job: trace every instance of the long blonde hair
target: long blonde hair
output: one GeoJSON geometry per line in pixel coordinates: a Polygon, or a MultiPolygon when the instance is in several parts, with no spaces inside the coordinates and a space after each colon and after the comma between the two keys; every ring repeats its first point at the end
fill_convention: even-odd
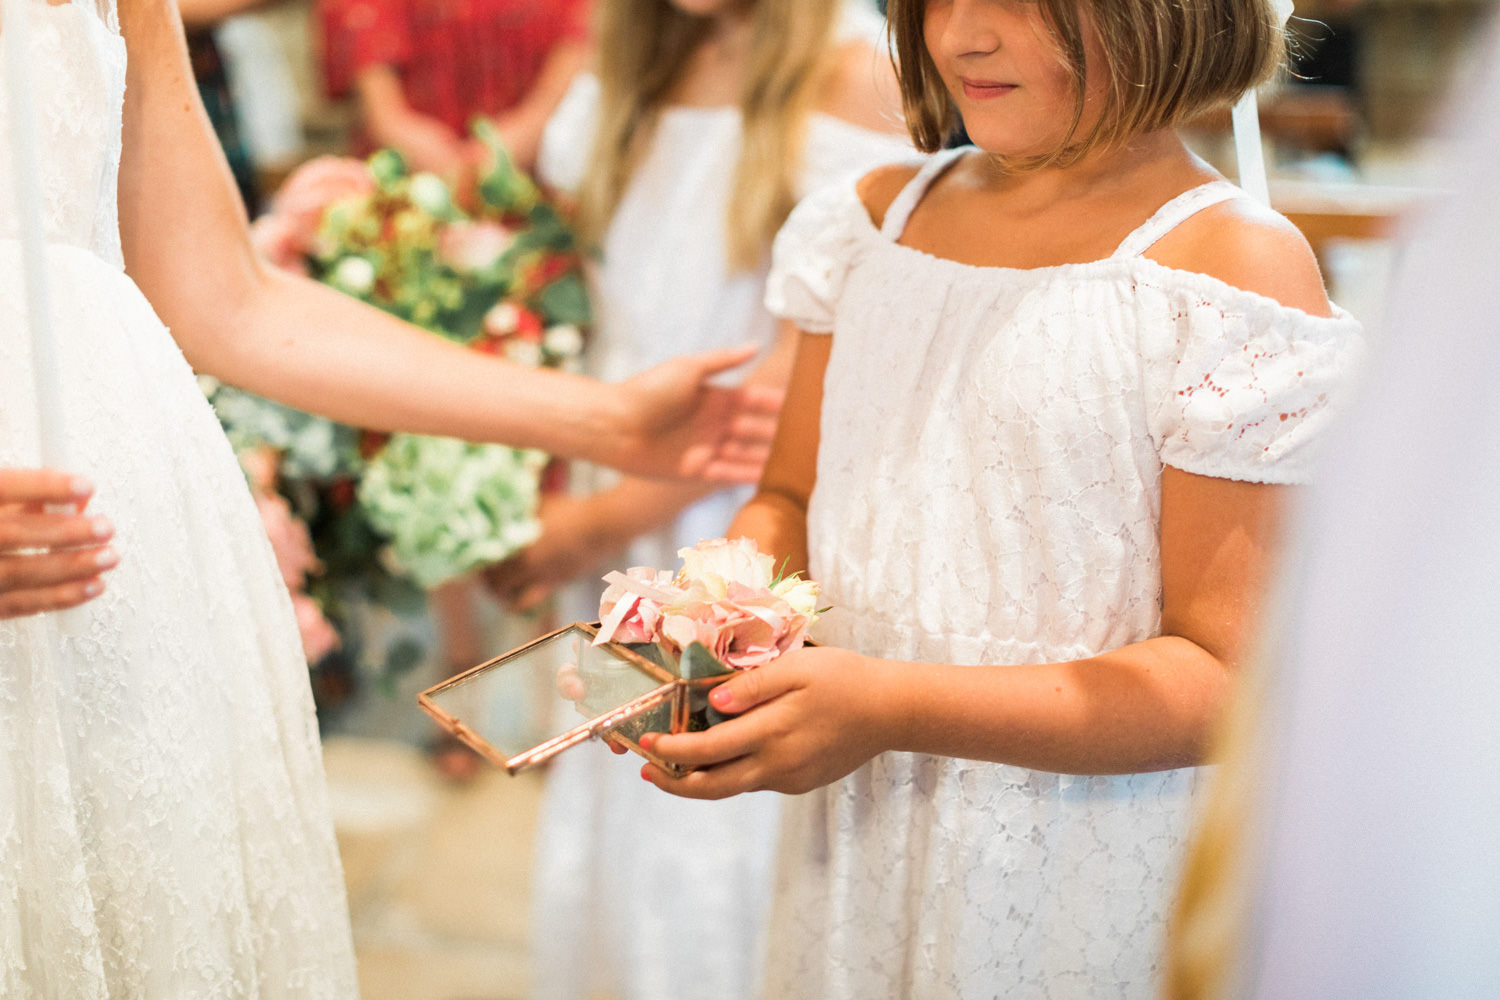
{"type": "MultiPolygon", "coordinates": [[[[771,239],[795,203],[808,113],[829,68],[839,0],[755,0],[751,46],[738,101],[743,120],[743,146],[732,183],[727,222],[728,259],[732,269],[747,270],[760,266],[771,239]]],[[[670,88],[704,35],[708,22],[678,10],[665,0],[603,0],[598,9],[600,108],[593,148],[579,191],[579,220],[585,236],[599,243],[619,203],[670,88]]]]}

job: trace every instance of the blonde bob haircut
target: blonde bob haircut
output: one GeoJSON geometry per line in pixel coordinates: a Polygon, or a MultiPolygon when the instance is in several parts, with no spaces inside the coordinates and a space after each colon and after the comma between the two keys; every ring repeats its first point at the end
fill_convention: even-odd
{"type": "MultiPolygon", "coordinates": [[[[1287,41],[1271,0],[1026,0],[1034,3],[1075,83],[1074,119],[1060,147],[1037,162],[1041,164],[1068,163],[1097,146],[1114,144],[1132,135],[1180,126],[1207,111],[1229,105],[1247,91],[1269,80],[1284,63],[1287,41]],[[1085,109],[1085,23],[1093,26],[1104,54],[1106,84],[1098,124],[1086,135],[1077,134],[1085,109]]],[[[924,31],[926,0],[888,0],[889,28],[906,118],[916,147],[927,152],[938,150],[960,125],[959,115],[925,46],[924,31]]]]}
{"type": "MultiPolygon", "coordinates": [[[[743,145],[732,183],[727,222],[728,258],[732,270],[753,270],[763,262],[772,238],[796,202],[807,119],[815,103],[816,92],[833,65],[835,24],[840,0],[754,0],[751,46],[738,102],[742,118],[743,145]]],[[[595,141],[578,196],[579,222],[586,238],[600,244],[671,88],[704,36],[708,22],[683,12],[665,0],[602,0],[597,9],[598,69],[601,96],[595,141]]]]}

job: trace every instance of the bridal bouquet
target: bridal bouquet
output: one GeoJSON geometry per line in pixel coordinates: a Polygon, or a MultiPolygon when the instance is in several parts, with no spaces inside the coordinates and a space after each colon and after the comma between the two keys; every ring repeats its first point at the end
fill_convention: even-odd
{"type": "MultiPolygon", "coordinates": [[[[322,156],[295,171],[251,229],[259,253],[279,267],[306,275],[471,349],[530,366],[575,367],[591,313],[568,215],[514,166],[490,128],[480,122],[475,133],[491,149],[490,161],[462,192],[432,174],[410,172],[395,151],[380,151],[366,161],[322,156]]],[[[508,556],[537,537],[535,509],[549,458],[538,452],[414,435],[388,435],[333,423],[228,387],[210,386],[210,396],[236,450],[270,447],[279,454],[278,489],[308,525],[324,576],[310,581],[308,589],[333,606],[339,584],[357,578],[378,603],[416,605],[421,591],[508,556]]],[[[418,651],[406,649],[399,658],[414,663],[418,651]]]]}
{"type": "Polygon", "coordinates": [[[600,599],[600,628],[594,643],[654,644],[690,672],[705,654],[724,670],[742,670],[760,666],[806,642],[809,628],[818,618],[819,585],[795,575],[778,575],[771,556],[760,553],[752,540],[742,538],[709,540],[678,551],[684,563],[675,575],[641,566],[604,576],[609,586],[600,599]]]}

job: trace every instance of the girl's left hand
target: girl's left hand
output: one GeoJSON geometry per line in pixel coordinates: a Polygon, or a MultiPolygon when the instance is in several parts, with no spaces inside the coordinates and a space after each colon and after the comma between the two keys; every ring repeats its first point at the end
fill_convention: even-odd
{"type": "Polygon", "coordinates": [[[647,734],[642,745],[669,762],[698,768],[679,779],[649,762],[642,769],[642,777],[670,793],[689,798],[718,799],[749,791],[770,790],[799,795],[851,773],[872,756],[895,745],[901,722],[894,664],[831,647],[808,647],[785,654],[766,666],[746,671],[714,688],[709,697],[716,710],[741,715],[700,732],[679,734],[647,734]]]}

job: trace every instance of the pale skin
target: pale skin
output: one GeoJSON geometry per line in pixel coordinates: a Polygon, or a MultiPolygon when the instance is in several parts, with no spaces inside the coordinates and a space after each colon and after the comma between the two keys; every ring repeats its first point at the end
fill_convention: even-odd
{"type": "MultiPolygon", "coordinates": [[[[463,349],[313,282],[273,269],[255,256],[246,236],[246,220],[219,147],[206,121],[188,65],[180,21],[171,0],[121,0],[118,11],[129,54],[119,198],[121,235],[126,267],[196,370],[296,407],[357,426],[501,442],[609,464],[643,475],[703,477],[720,481],[748,481],[759,473],[780,400],[774,391],[709,387],[706,380],[751,358],[754,349],[733,349],[675,360],[616,386],[560,372],[525,368],[463,349]]],[[[54,561],[29,552],[0,566],[0,609],[50,610],[76,603],[77,592],[58,595],[54,561]]],[[[58,524],[10,516],[3,543],[10,550],[70,551],[70,543],[51,540],[58,524]]],[[[25,470],[13,470],[0,479],[0,510],[15,504],[72,502],[55,485],[38,488],[25,470]]],[[[71,576],[64,583],[89,587],[96,578],[71,576]]],[[[70,522],[68,539],[76,539],[82,522],[70,522]]]]}
{"type": "MultiPolygon", "coordinates": [[[[720,798],[762,788],[797,794],[838,780],[884,750],[913,751],[1078,774],[1128,773],[1202,764],[1208,737],[1254,636],[1277,549],[1286,488],[1204,477],[1166,466],[1161,483],[1162,623],[1157,637],[1083,660],[1042,665],[964,665],[898,662],[827,647],[801,649],[723,684],[711,696],[716,708],[740,716],[702,733],[648,736],[650,749],[671,762],[699,769],[679,779],[648,763],[642,776],[669,792],[687,797],[720,798]]],[[[969,154],[938,180],[916,211],[900,242],[941,257],[976,265],[1030,268],[1100,259],[1167,199],[1216,176],[1168,131],[1096,150],[1072,166],[1017,173],[1000,170],[990,157],[969,154]]],[[[1017,155],[1043,151],[1058,139],[1048,131],[1071,92],[1053,76],[1027,5],[996,0],[933,0],[927,8],[927,45],[976,142],[990,152],[1017,155]]],[[[1147,256],[1168,267],[1200,272],[1322,317],[1331,313],[1313,255],[1299,233],[1277,214],[1241,199],[1200,212],[1150,249],[1147,256]]],[[[805,570],[807,504],[815,482],[821,390],[832,338],[802,334],[788,392],[788,403],[760,489],[730,528],[805,570]]],[[[912,172],[898,167],[867,176],[859,192],[877,222],[912,172]]]]}
{"type": "MultiPolygon", "coordinates": [[[[715,490],[710,484],[626,478],[610,489],[586,496],[554,496],[544,499],[540,515],[543,533],[535,544],[485,574],[492,591],[520,611],[535,607],[552,595],[559,586],[611,564],[635,537],[672,522],[684,509],[715,490]]],[[[704,18],[710,27],[665,98],[668,106],[716,107],[737,105],[749,45],[754,4],[704,0],[673,0],[680,9],[704,18]]],[[[901,134],[899,94],[890,67],[861,42],[842,45],[831,62],[826,82],[818,96],[818,110],[874,131],[901,134]]],[[[783,322],[771,349],[749,374],[744,384],[782,388],[789,377],[797,341],[796,327],[783,322]]]]}

